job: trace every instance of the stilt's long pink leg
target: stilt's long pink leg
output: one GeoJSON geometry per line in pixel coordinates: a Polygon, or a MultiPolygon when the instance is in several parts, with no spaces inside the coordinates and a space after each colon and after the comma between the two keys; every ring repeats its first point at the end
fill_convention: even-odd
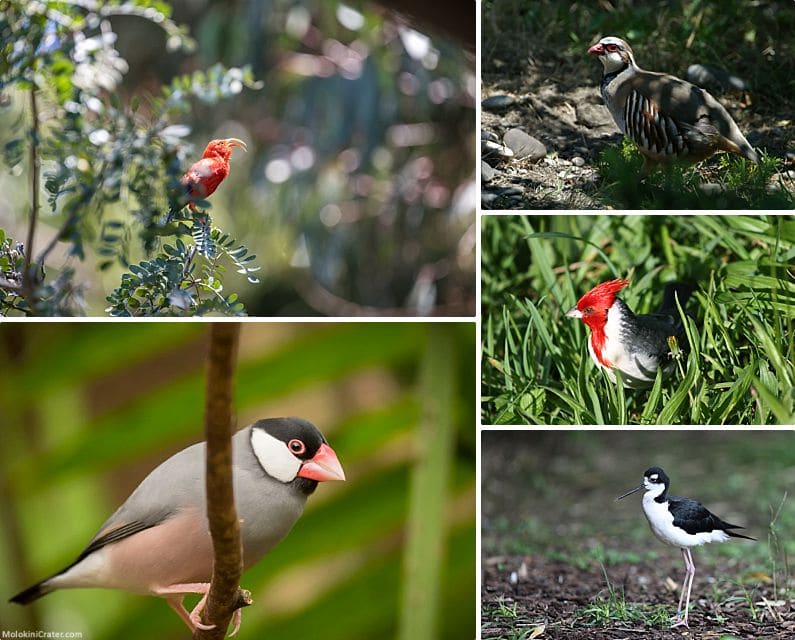
{"type": "Polygon", "coordinates": [[[682,549],[683,556],[686,566],[686,573],[685,580],[682,586],[682,595],[681,595],[677,614],[672,627],[682,626],[689,627],[688,623],[689,603],[692,585],[695,573],[695,567],[690,549],[682,549]],[[685,596],[685,605],[684,616],[680,618],[681,610],[682,597],[685,596]]]}

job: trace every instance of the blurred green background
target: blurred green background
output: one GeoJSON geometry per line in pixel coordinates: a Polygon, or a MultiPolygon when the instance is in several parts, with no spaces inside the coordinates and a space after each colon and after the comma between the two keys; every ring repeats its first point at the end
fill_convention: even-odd
{"type": "MultiPolygon", "coordinates": [[[[472,638],[475,632],[475,423],[474,324],[366,323],[330,324],[275,324],[243,325],[236,388],[237,423],[241,427],[261,417],[291,415],[307,417],[321,428],[342,462],[349,481],[320,485],[289,537],[243,576],[242,585],[252,591],[255,604],[245,610],[239,637],[352,639],[393,638],[472,638]],[[422,556],[440,541],[442,551],[429,560],[422,556]],[[426,627],[422,633],[412,627],[419,621],[426,627]]],[[[1,629],[81,631],[84,638],[186,638],[188,630],[164,602],[152,598],[105,590],[63,590],[24,608],[6,602],[15,592],[71,563],[102,522],[156,465],[188,444],[201,440],[207,324],[173,323],[6,324],[0,327],[0,405],[3,409],[0,457],[0,623],[1,629]]]]}
{"type": "MultiPolygon", "coordinates": [[[[212,198],[212,220],[256,254],[261,284],[250,285],[243,275],[228,273],[226,290],[238,292],[250,316],[362,315],[475,315],[475,155],[474,60],[465,43],[443,34],[419,20],[409,21],[377,4],[355,0],[345,4],[323,0],[252,0],[232,2],[173,0],[173,21],[186,26],[199,45],[194,55],[167,52],[165,32],[146,20],[122,15],[109,20],[118,37],[117,47],[130,68],[116,92],[123,105],[140,98],[137,116],[145,124],[151,99],[176,76],[222,63],[228,66],[250,66],[262,89],[245,89],[237,97],[210,106],[195,102],[193,112],[176,120],[189,127],[197,161],[209,139],[234,136],[248,142],[248,153],[234,153],[230,176],[212,198]]],[[[24,239],[30,205],[26,162],[0,174],[0,225],[10,237],[24,239]]],[[[94,252],[82,263],[62,253],[52,254],[51,270],[71,266],[78,270],[77,281],[84,283],[85,314],[103,315],[104,295],[119,285],[119,265],[99,274],[94,252]]],[[[12,90],[3,95],[0,117],[0,143],[6,142],[24,114],[26,96],[12,90]]],[[[37,244],[45,245],[62,222],[45,204],[37,244]]],[[[125,199],[99,217],[129,220],[125,199]]],[[[474,40],[474,3],[461,9],[470,12],[474,40]]],[[[43,118],[57,116],[44,104],[43,118]]],[[[130,255],[131,263],[141,260],[140,250],[130,255]]]]}

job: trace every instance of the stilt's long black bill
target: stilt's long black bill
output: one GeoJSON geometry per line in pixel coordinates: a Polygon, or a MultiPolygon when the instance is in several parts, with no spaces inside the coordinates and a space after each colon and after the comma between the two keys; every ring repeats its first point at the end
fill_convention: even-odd
{"type": "Polygon", "coordinates": [[[618,501],[645,488],[644,484],[639,485],[639,486],[616,498],[615,501],[618,501]]]}

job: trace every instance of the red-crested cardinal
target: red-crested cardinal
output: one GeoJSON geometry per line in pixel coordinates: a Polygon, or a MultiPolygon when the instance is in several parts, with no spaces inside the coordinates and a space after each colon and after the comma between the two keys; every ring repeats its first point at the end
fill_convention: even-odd
{"type": "Polygon", "coordinates": [[[692,285],[679,282],[666,285],[661,308],[656,314],[636,315],[615,295],[629,283],[626,279],[617,279],[599,284],[579,299],[576,305],[565,315],[581,319],[591,330],[587,346],[592,359],[600,368],[605,369],[610,379],[615,382],[614,368],[621,372],[624,386],[630,388],[640,388],[650,386],[655,379],[658,367],[662,366],[664,373],[673,365],[668,337],[675,336],[679,346],[684,350],[687,346],[686,334],[676,306],[675,295],[682,307],[694,289],[692,285]]]}

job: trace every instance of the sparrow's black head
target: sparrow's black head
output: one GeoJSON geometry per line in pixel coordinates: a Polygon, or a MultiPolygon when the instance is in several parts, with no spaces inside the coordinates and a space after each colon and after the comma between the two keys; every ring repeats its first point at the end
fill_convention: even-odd
{"type": "Polygon", "coordinates": [[[277,418],[260,420],[251,426],[250,444],[255,458],[266,475],[282,483],[292,485],[303,494],[308,495],[314,491],[319,481],[336,480],[345,480],[345,474],[334,451],[327,443],[321,432],[310,422],[297,418],[277,418]]]}
{"type": "Polygon", "coordinates": [[[262,419],[253,424],[253,429],[261,429],[275,438],[285,443],[291,453],[301,460],[309,460],[316,454],[322,444],[326,443],[324,436],[315,425],[308,421],[300,418],[292,417],[288,418],[282,418],[262,419]]]}

